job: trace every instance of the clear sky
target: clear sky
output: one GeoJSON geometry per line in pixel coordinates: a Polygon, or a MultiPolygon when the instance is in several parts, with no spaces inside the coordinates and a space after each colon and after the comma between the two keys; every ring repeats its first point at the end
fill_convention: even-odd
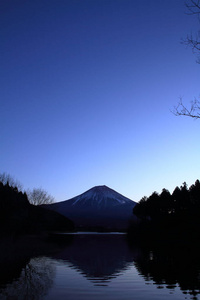
{"type": "Polygon", "coordinates": [[[197,32],[199,24],[195,16],[188,16],[183,0],[36,0],[0,0],[0,172],[9,173],[21,182],[25,188],[41,187],[48,191],[58,201],[69,199],[97,185],[105,185],[138,202],[142,196],[148,196],[154,191],[161,192],[162,188],[167,188],[170,192],[185,181],[190,185],[200,178],[200,143],[199,134],[200,122],[186,117],[176,117],[169,111],[178,103],[180,95],[186,104],[200,95],[200,66],[191,50],[180,43],[181,39],[192,32],[197,32]]]}

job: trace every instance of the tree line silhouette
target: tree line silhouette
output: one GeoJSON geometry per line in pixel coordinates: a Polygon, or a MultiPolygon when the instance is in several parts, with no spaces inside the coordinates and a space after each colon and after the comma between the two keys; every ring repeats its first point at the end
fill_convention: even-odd
{"type": "Polygon", "coordinates": [[[56,212],[48,210],[45,208],[38,206],[32,205],[28,200],[27,194],[25,192],[19,191],[17,186],[13,186],[8,183],[4,183],[0,180],[0,236],[4,236],[6,235],[13,236],[17,236],[23,234],[32,234],[55,230],[73,230],[73,224],[70,220],[56,212]]]}
{"type": "Polygon", "coordinates": [[[163,189],[161,193],[154,192],[148,197],[143,197],[133,209],[133,213],[137,216],[139,221],[134,229],[136,235],[141,237],[145,235],[148,239],[154,238],[158,239],[172,238],[177,239],[184,239],[186,240],[194,238],[200,238],[200,180],[195,180],[197,181],[188,188],[185,181],[181,187],[177,186],[171,194],[167,189],[163,189]]]}

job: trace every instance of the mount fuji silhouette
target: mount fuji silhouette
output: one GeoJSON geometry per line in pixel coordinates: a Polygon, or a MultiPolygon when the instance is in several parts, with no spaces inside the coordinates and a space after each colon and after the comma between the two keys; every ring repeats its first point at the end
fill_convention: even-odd
{"type": "Polygon", "coordinates": [[[51,210],[53,210],[65,216],[73,221],[77,230],[100,230],[112,231],[110,230],[119,231],[117,230],[123,231],[127,229],[130,223],[131,222],[135,222],[136,218],[133,214],[133,208],[137,203],[118,193],[112,189],[104,185],[102,186],[96,186],[81,194],[71,199],[47,205],[44,206],[51,210]]]}

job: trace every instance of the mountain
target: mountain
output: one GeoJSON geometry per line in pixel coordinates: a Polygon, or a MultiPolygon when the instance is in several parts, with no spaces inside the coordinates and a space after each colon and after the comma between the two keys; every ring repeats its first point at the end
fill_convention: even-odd
{"type": "Polygon", "coordinates": [[[133,208],[137,203],[127,198],[106,186],[104,185],[94,187],[83,193],[69,200],[64,201],[51,204],[44,206],[47,208],[55,211],[67,217],[73,221],[77,229],[88,230],[124,230],[128,227],[130,222],[136,220],[136,217],[133,216],[133,208]]]}

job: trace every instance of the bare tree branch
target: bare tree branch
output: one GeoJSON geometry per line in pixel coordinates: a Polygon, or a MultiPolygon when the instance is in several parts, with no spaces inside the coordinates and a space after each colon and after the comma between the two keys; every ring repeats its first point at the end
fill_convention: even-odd
{"type": "Polygon", "coordinates": [[[187,14],[191,15],[195,14],[199,15],[200,13],[200,0],[191,0],[189,5],[188,3],[185,4],[189,12],[187,14]]]}
{"type": "Polygon", "coordinates": [[[22,191],[23,189],[23,187],[21,183],[9,174],[5,172],[1,173],[0,174],[0,180],[4,185],[7,184],[12,187],[15,188],[19,189],[18,190],[18,191],[22,191]]]}
{"type": "Polygon", "coordinates": [[[189,108],[188,108],[183,104],[182,99],[181,97],[180,100],[177,106],[175,106],[173,111],[171,112],[176,116],[187,116],[196,119],[200,119],[200,100],[199,102],[196,98],[194,101],[191,101],[191,104],[189,108]]]}
{"type": "Polygon", "coordinates": [[[28,199],[31,204],[36,205],[50,204],[54,202],[54,198],[50,195],[44,190],[41,188],[35,188],[32,190],[28,190],[27,193],[28,199]]]}
{"type": "MultiPolygon", "coordinates": [[[[194,119],[200,119],[200,101],[196,99],[190,102],[190,106],[188,107],[183,104],[182,99],[181,97],[180,100],[177,106],[176,105],[172,111],[172,113],[176,116],[186,116],[190,117],[194,119]]],[[[194,36],[192,32],[190,35],[187,35],[186,39],[182,39],[182,43],[186,45],[191,47],[193,52],[197,55],[197,63],[199,63],[200,65],[200,27],[195,36],[194,36]]],[[[199,23],[200,25],[200,0],[190,0],[190,2],[185,4],[188,11],[187,15],[195,15],[198,17],[199,23]]]]}
{"type": "Polygon", "coordinates": [[[200,31],[196,34],[196,38],[192,33],[189,35],[187,35],[186,39],[182,39],[181,42],[183,44],[187,46],[190,46],[191,47],[194,54],[197,54],[197,59],[196,61],[199,65],[200,63],[200,52],[199,54],[200,50],[200,31]]]}
{"type": "Polygon", "coordinates": [[[194,52],[195,50],[200,51],[200,39],[199,41],[200,35],[200,31],[196,37],[195,39],[192,34],[186,36],[188,37],[184,40],[182,40],[182,43],[188,46],[191,46],[194,52]]]}
{"type": "MultiPolygon", "coordinates": [[[[197,54],[197,63],[200,63],[200,54],[199,56],[200,48],[200,30],[198,30],[195,36],[193,33],[189,34],[186,38],[181,40],[181,43],[185,44],[186,46],[190,46],[192,49],[193,53],[197,54]]],[[[190,4],[187,3],[185,4],[187,8],[188,12],[187,14],[190,15],[197,15],[200,24],[200,0],[190,0],[190,4]]]]}

